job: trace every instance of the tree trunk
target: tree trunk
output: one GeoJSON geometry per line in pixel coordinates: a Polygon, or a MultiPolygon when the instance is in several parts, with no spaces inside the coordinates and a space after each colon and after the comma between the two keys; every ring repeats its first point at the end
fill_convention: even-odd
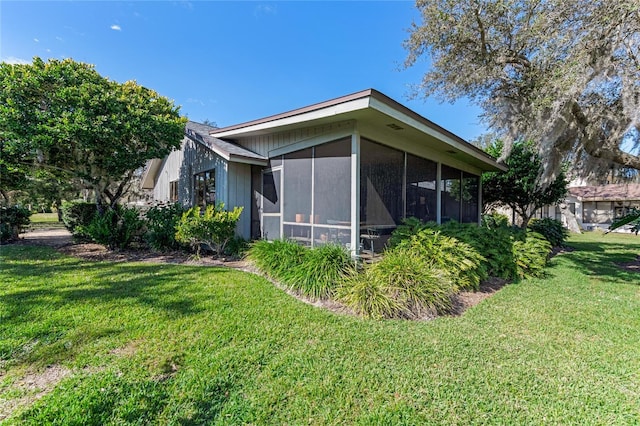
{"type": "Polygon", "coordinates": [[[581,230],[574,213],[572,213],[567,203],[559,203],[559,207],[563,216],[564,216],[566,220],[566,224],[570,232],[581,234],[581,230]]]}

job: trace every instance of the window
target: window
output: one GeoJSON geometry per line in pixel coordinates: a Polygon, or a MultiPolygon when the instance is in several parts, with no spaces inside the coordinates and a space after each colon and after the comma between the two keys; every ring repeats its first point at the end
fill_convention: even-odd
{"type": "Polygon", "coordinates": [[[406,216],[418,218],[423,221],[437,221],[437,195],[436,191],[437,177],[437,165],[435,162],[409,154],[407,154],[406,183],[406,216]]]}
{"type": "Polygon", "coordinates": [[[463,171],[463,176],[461,192],[461,223],[478,223],[479,207],[478,201],[479,199],[479,187],[480,177],[464,172],[463,171]]]}
{"type": "Polygon", "coordinates": [[[174,203],[178,201],[178,182],[177,180],[175,181],[171,181],[169,184],[169,201],[174,203]]]}
{"type": "Polygon", "coordinates": [[[194,175],[194,205],[205,206],[215,204],[216,199],[215,194],[215,169],[211,169],[194,175]]]}
{"type": "Polygon", "coordinates": [[[381,226],[387,226],[399,224],[403,215],[403,196],[404,152],[375,143],[362,138],[361,142],[360,185],[361,202],[360,211],[360,220],[364,225],[381,226]]]}
{"type": "Polygon", "coordinates": [[[443,224],[452,220],[460,222],[461,204],[461,191],[462,187],[461,182],[461,171],[452,167],[442,165],[441,170],[441,220],[443,224]]]}

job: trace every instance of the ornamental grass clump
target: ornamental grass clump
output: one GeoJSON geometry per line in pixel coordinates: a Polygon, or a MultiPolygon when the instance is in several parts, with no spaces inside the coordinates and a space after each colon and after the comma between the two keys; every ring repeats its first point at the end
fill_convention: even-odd
{"type": "Polygon", "coordinates": [[[552,248],[550,243],[540,234],[533,232],[527,232],[523,239],[514,241],[513,246],[513,256],[515,260],[516,266],[517,277],[521,279],[539,277],[543,275],[547,260],[552,248]]]}
{"type": "Polygon", "coordinates": [[[466,289],[477,290],[481,281],[488,276],[484,267],[486,259],[471,246],[455,238],[446,236],[439,231],[429,228],[425,228],[398,244],[397,248],[404,248],[412,255],[422,257],[427,264],[443,271],[450,279],[458,290],[466,289]]]}
{"type": "Polygon", "coordinates": [[[388,250],[380,261],[365,266],[361,272],[351,272],[337,291],[337,299],[359,314],[369,318],[380,319],[392,318],[417,319],[432,317],[449,312],[452,306],[452,297],[455,291],[455,286],[446,272],[416,252],[415,248],[406,246],[388,250]]]}
{"type": "Polygon", "coordinates": [[[248,252],[247,259],[253,262],[255,266],[268,276],[278,281],[285,286],[300,294],[313,299],[324,299],[332,297],[338,284],[342,281],[347,273],[356,267],[350,255],[342,246],[330,244],[311,249],[303,247],[292,241],[279,240],[273,241],[266,241],[262,240],[253,244],[248,252]]]}

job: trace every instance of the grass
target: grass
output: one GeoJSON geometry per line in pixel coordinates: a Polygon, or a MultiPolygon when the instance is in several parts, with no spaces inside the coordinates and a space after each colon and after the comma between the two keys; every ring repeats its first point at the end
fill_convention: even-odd
{"type": "Polygon", "coordinates": [[[295,300],[257,276],[225,269],[171,265],[95,263],[62,256],[46,247],[4,246],[0,249],[0,416],[9,424],[381,424],[640,424],[640,279],[637,272],[620,270],[614,263],[632,261],[640,252],[640,237],[590,234],[571,238],[569,244],[578,250],[554,257],[545,279],[526,280],[506,287],[460,317],[445,317],[426,322],[368,320],[333,314],[295,300]],[[72,372],[40,395],[37,386],[25,387],[24,376],[47,372],[47,366],[61,366],[72,372]]]}
{"type": "Polygon", "coordinates": [[[64,225],[63,222],[59,222],[58,219],[57,213],[35,213],[30,216],[30,223],[27,228],[30,230],[36,230],[57,228],[64,229],[64,225]]]}

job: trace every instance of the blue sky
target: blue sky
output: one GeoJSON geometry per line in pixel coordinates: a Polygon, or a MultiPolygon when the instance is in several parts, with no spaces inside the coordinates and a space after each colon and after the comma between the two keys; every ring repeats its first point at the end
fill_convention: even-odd
{"type": "Polygon", "coordinates": [[[473,139],[486,131],[478,117],[480,110],[463,101],[452,105],[435,100],[409,99],[410,86],[417,83],[428,65],[425,61],[408,70],[401,69],[407,52],[402,46],[412,22],[419,19],[418,11],[411,1],[360,1],[212,2],[198,1],[124,2],[67,1],[61,2],[4,1],[0,2],[0,59],[7,62],[30,61],[33,56],[48,58],[68,58],[93,64],[101,74],[117,81],[134,80],[174,100],[183,114],[196,121],[211,120],[224,127],[301,107],[369,88],[375,88],[424,116],[466,139],[473,139]]]}

